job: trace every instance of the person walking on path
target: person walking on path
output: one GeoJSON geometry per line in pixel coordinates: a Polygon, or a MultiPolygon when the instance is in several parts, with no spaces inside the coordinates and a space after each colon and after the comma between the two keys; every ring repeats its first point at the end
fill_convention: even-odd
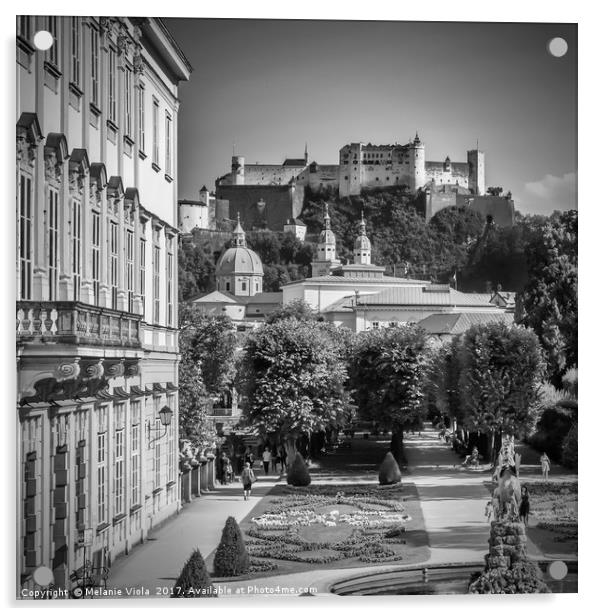
{"type": "Polygon", "coordinates": [[[546,483],[548,480],[548,474],[550,470],[550,460],[546,453],[544,452],[540,458],[541,469],[544,480],[546,483]]]}
{"type": "Polygon", "coordinates": [[[281,446],[279,450],[280,470],[281,475],[286,470],[287,466],[287,455],[284,446],[281,446]]]}
{"type": "Polygon", "coordinates": [[[486,505],[485,511],[485,515],[487,519],[488,522],[490,522],[493,511],[492,501],[488,501],[486,505]]]}
{"type": "Polygon", "coordinates": [[[519,517],[522,522],[528,527],[528,521],[530,509],[529,494],[527,486],[522,486],[521,493],[521,500],[519,508],[519,517]]]}
{"type": "Polygon", "coordinates": [[[243,490],[244,500],[248,500],[251,494],[252,485],[256,480],[255,475],[248,462],[246,462],[241,475],[241,481],[243,485],[243,490]]]}
{"type": "Polygon", "coordinates": [[[271,459],[272,471],[274,474],[277,473],[278,469],[279,457],[278,450],[276,446],[275,445],[272,449],[271,454],[271,459]]]}
{"type": "Polygon", "coordinates": [[[270,450],[268,446],[266,446],[262,455],[264,470],[265,475],[268,475],[272,456],[270,450]]]}

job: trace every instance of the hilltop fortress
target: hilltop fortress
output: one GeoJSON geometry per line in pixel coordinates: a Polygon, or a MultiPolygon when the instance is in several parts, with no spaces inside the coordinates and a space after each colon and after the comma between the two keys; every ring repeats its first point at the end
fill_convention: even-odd
{"type": "MultiPolygon", "coordinates": [[[[514,219],[514,206],[509,193],[506,197],[485,195],[485,154],[479,149],[468,150],[465,162],[452,162],[448,156],[443,162],[426,161],[425,144],[417,135],[406,144],[380,145],[358,142],[348,144],[339,149],[339,164],[323,165],[309,161],[306,145],[303,158],[287,158],[280,164],[247,164],[243,156],[233,156],[230,171],[216,180],[211,212],[205,218],[217,221],[232,219],[239,213],[244,226],[280,230],[293,223],[301,213],[306,188],[315,192],[326,190],[341,197],[359,195],[362,191],[399,187],[423,195],[426,220],[430,219],[439,210],[454,205],[473,207],[503,226],[513,225],[514,219]]],[[[188,217],[189,226],[193,217],[188,217]]]]}

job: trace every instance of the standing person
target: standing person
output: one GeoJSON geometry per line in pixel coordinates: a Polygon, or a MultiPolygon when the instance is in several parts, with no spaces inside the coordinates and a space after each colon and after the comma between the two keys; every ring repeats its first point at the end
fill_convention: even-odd
{"type": "Polygon", "coordinates": [[[281,446],[279,451],[280,467],[280,471],[282,475],[287,468],[287,457],[286,450],[284,446],[281,446]]]}
{"type": "Polygon", "coordinates": [[[528,521],[530,509],[529,494],[527,486],[522,486],[521,491],[521,500],[519,508],[519,516],[520,520],[524,522],[525,526],[528,526],[528,521]]]}
{"type": "Polygon", "coordinates": [[[490,522],[493,511],[492,501],[488,501],[486,505],[485,511],[485,515],[487,519],[488,522],[490,522]]]}
{"type": "Polygon", "coordinates": [[[548,472],[549,474],[551,463],[550,465],[550,460],[546,453],[544,452],[540,458],[541,469],[544,480],[546,483],[548,480],[548,472]]]}
{"type": "Polygon", "coordinates": [[[252,485],[256,480],[255,475],[248,462],[246,462],[242,471],[241,476],[241,481],[243,485],[243,490],[244,500],[248,500],[251,494],[252,485]]]}
{"type": "Polygon", "coordinates": [[[269,446],[266,446],[262,455],[264,470],[265,475],[268,475],[270,466],[271,458],[271,454],[269,446]]]}
{"type": "Polygon", "coordinates": [[[279,458],[278,450],[276,445],[274,445],[271,452],[271,457],[272,471],[274,474],[277,473],[278,468],[279,458]]]}
{"type": "Polygon", "coordinates": [[[220,474],[220,483],[224,486],[227,482],[227,467],[231,464],[226,452],[223,452],[221,457],[220,474]]]}

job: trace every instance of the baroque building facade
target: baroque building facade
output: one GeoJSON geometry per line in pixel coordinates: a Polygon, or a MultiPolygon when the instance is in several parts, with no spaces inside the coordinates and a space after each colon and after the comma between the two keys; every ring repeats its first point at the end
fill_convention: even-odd
{"type": "Polygon", "coordinates": [[[18,16],[17,21],[17,308],[17,441],[18,445],[17,518],[17,588],[33,587],[32,574],[40,566],[51,568],[57,588],[70,588],[70,574],[86,565],[100,575],[115,558],[146,538],[149,529],[176,513],[180,506],[178,488],[177,196],[177,153],[178,83],[189,78],[191,67],[160,19],[93,17],[18,16]],[[54,43],[46,52],[35,50],[32,37],[39,29],[50,32],[54,43]]]}

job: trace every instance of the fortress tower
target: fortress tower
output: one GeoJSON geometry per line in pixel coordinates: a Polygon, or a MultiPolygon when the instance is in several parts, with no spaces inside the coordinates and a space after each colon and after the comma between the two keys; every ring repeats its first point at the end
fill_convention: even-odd
{"type": "Polygon", "coordinates": [[[417,132],[415,138],[411,143],[410,154],[410,190],[415,191],[423,187],[426,183],[425,147],[421,141],[417,132]]]}
{"type": "Polygon", "coordinates": [[[240,156],[232,156],[231,177],[231,183],[234,185],[245,185],[245,161],[244,157],[240,156]]]}
{"type": "Polygon", "coordinates": [[[481,195],[485,194],[485,170],[484,153],[478,149],[467,151],[467,160],[469,167],[469,181],[468,188],[476,195],[481,195]]]}

